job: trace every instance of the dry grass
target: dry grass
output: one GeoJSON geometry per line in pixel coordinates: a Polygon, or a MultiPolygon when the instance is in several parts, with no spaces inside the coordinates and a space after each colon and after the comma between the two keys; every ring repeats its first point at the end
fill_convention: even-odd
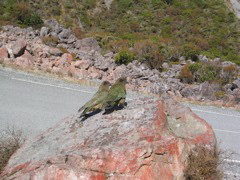
{"type": "Polygon", "coordinates": [[[46,36],[42,37],[42,42],[46,45],[55,47],[58,43],[58,37],[52,36],[46,36]]]}
{"type": "Polygon", "coordinates": [[[210,149],[205,147],[201,147],[199,146],[192,150],[192,151],[189,155],[188,159],[188,163],[185,172],[185,176],[186,180],[219,180],[223,179],[223,173],[220,167],[221,164],[222,166],[223,160],[223,155],[222,157],[223,152],[221,151],[216,147],[214,149],[210,149]]]}
{"type": "Polygon", "coordinates": [[[15,130],[14,128],[10,128],[8,127],[7,129],[1,132],[0,137],[0,173],[1,173],[6,165],[7,165],[8,161],[12,155],[16,150],[20,148],[21,144],[25,141],[25,139],[21,130],[15,130]]]}

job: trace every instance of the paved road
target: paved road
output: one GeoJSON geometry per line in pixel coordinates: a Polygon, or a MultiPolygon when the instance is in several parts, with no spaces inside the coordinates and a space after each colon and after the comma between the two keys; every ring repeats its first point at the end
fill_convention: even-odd
{"type": "MultiPolygon", "coordinates": [[[[91,98],[92,94],[96,91],[95,87],[77,85],[54,79],[48,77],[30,75],[26,73],[16,71],[0,67],[0,130],[4,129],[8,126],[13,126],[24,131],[26,135],[30,136],[35,135],[44,130],[54,125],[58,121],[67,116],[76,113],[79,107],[81,107],[85,102],[91,98]]],[[[226,172],[230,174],[233,173],[237,175],[236,179],[240,179],[240,112],[230,110],[221,108],[201,106],[186,104],[187,106],[191,107],[194,112],[211,124],[214,129],[219,142],[222,149],[234,151],[239,154],[233,155],[231,160],[227,160],[229,165],[226,172]]],[[[127,98],[132,99],[141,95],[133,94],[129,94],[127,98]]]]}

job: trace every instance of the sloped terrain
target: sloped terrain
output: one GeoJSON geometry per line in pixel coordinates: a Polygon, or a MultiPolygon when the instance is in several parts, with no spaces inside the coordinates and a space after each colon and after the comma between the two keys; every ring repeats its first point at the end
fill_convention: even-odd
{"type": "MultiPolygon", "coordinates": [[[[30,7],[44,19],[51,17],[55,18],[63,25],[76,29],[80,37],[87,36],[94,36],[105,50],[111,50],[117,52],[124,50],[129,50],[133,52],[137,59],[144,61],[149,61],[152,67],[160,67],[163,61],[171,60],[175,61],[181,56],[194,59],[196,54],[204,54],[211,58],[219,57],[240,64],[239,53],[239,23],[235,16],[228,8],[224,0],[134,0],[118,0],[112,1],[104,0],[85,0],[81,1],[73,0],[68,1],[64,0],[58,1],[54,0],[34,1],[28,0],[30,7]]],[[[18,11],[13,9],[17,7],[8,4],[13,4],[16,0],[11,0],[1,12],[5,13],[0,14],[0,18],[10,16],[11,12],[18,11]]]]}

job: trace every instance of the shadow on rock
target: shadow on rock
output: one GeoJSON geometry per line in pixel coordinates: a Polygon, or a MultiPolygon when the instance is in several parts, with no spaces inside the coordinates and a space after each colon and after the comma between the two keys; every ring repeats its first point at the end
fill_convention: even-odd
{"type": "Polygon", "coordinates": [[[81,117],[82,116],[79,117],[81,122],[82,122],[89,118],[90,117],[95,115],[101,112],[101,110],[98,110],[94,111],[81,117]]]}
{"type": "Polygon", "coordinates": [[[103,115],[111,114],[112,112],[124,109],[127,105],[127,103],[125,103],[124,106],[116,106],[112,108],[108,109],[105,109],[105,113],[104,111],[103,115]]]}

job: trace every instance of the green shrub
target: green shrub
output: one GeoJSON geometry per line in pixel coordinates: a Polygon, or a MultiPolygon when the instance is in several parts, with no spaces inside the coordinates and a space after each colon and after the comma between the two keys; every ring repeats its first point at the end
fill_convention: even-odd
{"type": "Polygon", "coordinates": [[[173,4],[173,1],[175,0],[163,0],[164,2],[170,5],[171,4],[173,4]]]}
{"type": "Polygon", "coordinates": [[[23,2],[15,0],[10,0],[8,1],[3,1],[2,8],[2,17],[15,23],[16,23],[29,26],[40,26],[44,23],[43,22],[40,16],[36,13],[34,11],[31,7],[27,2],[23,2]]]}
{"type": "Polygon", "coordinates": [[[200,50],[195,44],[191,43],[187,43],[183,45],[182,48],[182,54],[188,58],[192,59],[193,61],[197,61],[198,59],[197,55],[201,54],[200,53],[200,50]]]}
{"type": "Polygon", "coordinates": [[[178,77],[183,83],[190,83],[194,82],[194,78],[193,75],[189,69],[189,65],[188,64],[186,65],[182,68],[178,77]]]}
{"type": "Polygon", "coordinates": [[[201,83],[208,81],[210,82],[219,80],[221,78],[220,75],[221,67],[217,66],[218,65],[213,65],[209,63],[195,63],[189,65],[189,64],[184,66],[181,71],[179,77],[183,82],[188,83],[196,82],[201,83]]]}
{"type": "Polygon", "coordinates": [[[119,52],[118,53],[115,57],[115,62],[118,64],[124,64],[126,65],[134,60],[134,54],[132,52],[125,50],[123,50],[119,52]]]}
{"type": "Polygon", "coordinates": [[[83,6],[87,9],[94,8],[96,5],[96,0],[83,0],[83,6]]]}
{"type": "Polygon", "coordinates": [[[192,74],[193,73],[194,74],[195,73],[202,68],[202,64],[200,63],[193,63],[195,64],[190,64],[188,67],[192,74]]]}
{"type": "Polygon", "coordinates": [[[127,10],[125,9],[129,7],[132,5],[133,1],[131,0],[117,0],[118,5],[119,9],[123,10],[123,11],[127,10]]]}
{"type": "Polygon", "coordinates": [[[43,24],[43,21],[39,15],[35,13],[32,13],[34,14],[30,14],[25,16],[18,17],[20,18],[18,19],[21,25],[22,24],[30,26],[39,26],[43,24]]]}
{"type": "Polygon", "coordinates": [[[200,82],[201,83],[207,81],[212,81],[216,79],[217,79],[220,73],[220,67],[218,67],[214,65],[204,64],[206,65],[201,66],[203,67],[199,69],[196,73],[196,82],[200,82]]]}
{"type": "Polygon", "coordinates": [[[144,41],[139,41],[134,44],[134,46],[133,50],[137,56],[138,60],[142,61],[143,62],[149,66],[150,68],[155,69],[160,69],[163,62],[163,57],[160,52],[159,46],[155,43],[149,40],[142,40],[144,41]]]}

